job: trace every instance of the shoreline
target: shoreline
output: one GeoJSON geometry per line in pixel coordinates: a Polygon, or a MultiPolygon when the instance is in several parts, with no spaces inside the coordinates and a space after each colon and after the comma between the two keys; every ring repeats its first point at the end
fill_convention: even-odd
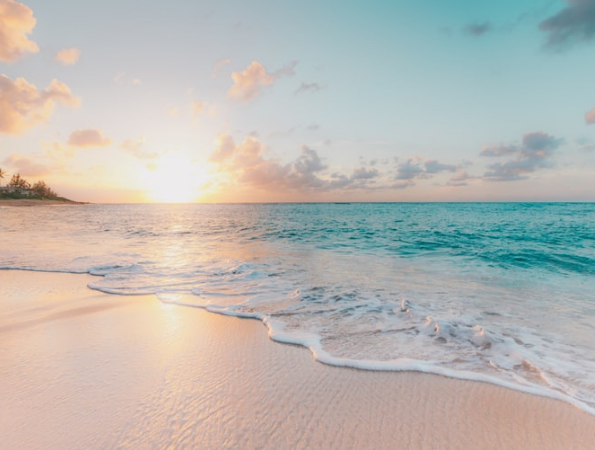
{"type": "Polygon", "coordinates": [[[70,200],[51,200],[29,199],[4,199],[0,198],[0,207],[23,207],[46,206],[69,205],[79,205],[90,204],[87,202],[78,202],[70,200]]]}
{"type": "Polygon", "coordinates": [[[1,439],[9,448],[112,447],[127,448],[177,446],[267,448],[290,446],[302,448],[354,447],[383,448],[590,448],[595,439],[595,417],[564,402],[480,382],[462,380],[415,372],[384,372],[335,367],[315,362],[307,348],[270,342],[262,322],[225,316],[200,309],[161,303],[153,296],[115,296],[91,290],[85,286],[94,278],[89,275],[0,270],[0,332],[6,349],[0,356],[0,398],[4,399],[0,420],[1,439]]]}

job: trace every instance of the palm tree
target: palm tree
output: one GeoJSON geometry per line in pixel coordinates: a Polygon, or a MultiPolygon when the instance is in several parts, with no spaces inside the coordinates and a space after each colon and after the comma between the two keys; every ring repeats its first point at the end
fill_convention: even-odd
{"type": "MultiPolygon", "coordinates": [[[[6,172],[4,171],[0,168],[0,179],[3,179],[4,177],[5,174],[6,176],[6,172]]],[[[1,182],[0,185],[1,187],[1,182]]]]}

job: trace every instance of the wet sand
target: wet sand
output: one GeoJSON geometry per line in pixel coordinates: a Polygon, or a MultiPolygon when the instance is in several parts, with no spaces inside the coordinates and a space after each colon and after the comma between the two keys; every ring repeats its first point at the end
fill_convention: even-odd
{"type": "Polygon", "coordinates": [[[162,304],[151,296],[129,297],[105,295],[85,288],[92,276],[0,270],[0,447],[5,448],[311,448],[455,448],[589,449],[595,441],[595,417],[567,404],[487,384],[416,373],[373,372],[331,367],[315,362],[305,348],[271,342],[261,322],[220,316],[198,309],[162,304]]]}

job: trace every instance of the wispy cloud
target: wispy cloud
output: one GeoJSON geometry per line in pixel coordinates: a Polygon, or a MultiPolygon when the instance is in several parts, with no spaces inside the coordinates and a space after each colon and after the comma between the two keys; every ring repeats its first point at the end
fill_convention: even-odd
{"type": "Polygon", "coordinates": [[[594,108],[585,114],[585,120],[587,124],[595,124],[595,108],[594,108]]]}
{"type": "Polygon", "coordinates": [[[7,62],[12,62],[26,53],[34,53],[39,51],[38,45],[33,41],[28,38],[36,24],[36,20],[33,16],[32,10],[24,4],[11,0],[0,0],[0,61],[7,62]]]}
{"type": "Polygon", "coordinates": [[[581,138],[577,139],[577,143],[582,151],[591,152],[595,151],[595,140],[582,137],[584,138],[581,138]]]}
{"type": "Polygon", "coordinates": [[[137,86],[142,84],[142,82],[139,78],[135,78],[130,76],[125,72],[117,72],[114,76],[113,80],[115,84],[119,85],[123,85],[128,84],[137,85],[137,86]]]}
{"type": "Polygon", "coordinates": [[[263,87],[271,86],[278,78],[289,76],[293,76],[295,73],[294,69],[297,64],[296,60],[272,73],[267,72],[266,68],[258,61],[253,61],[246,69],[240,72],[234,72],[231,76],[234,82],[228,93],[231,98],[241,101],[248,102],[254,99],[260,95],[263,87]]]}
{"type": "Polygon", "coordinates": [[[230,58],[223,58],[214,62],[212,68],[211,74],[211,78],[216,78],[220,76],[222,71],[224,67],[230,64],[231,62],[230,58]]]}
{"type": "Polygon", "coordinates": [[[191,107],[193,116],[197,117],[201,115],[204,112],[207,105],[205,102],[197,101],[199,100],[195,100],[191,102],[191,107]]]}
{"type": "MultiPolygon", "coordinates": [[[[516,150],[514,159],[503,162],[492,163],[488,166],[488,170],[484,175],[484,179],[492,181],[514,181],[528,178],[528,174],[532,173],[540,169],[552,166],[550,160],[554,152],[561,144],[562,140],[554,137],[542,132],[533,132],[524,135],[522,145],[516,150]]],[[[483,152],[479,155],[487,156],[483,152]]]]}
{"type": "Polygon", "coordinates": [[[463,32],[472,36],[479,37],[493,30],[493,27],[490,22],[487,21],[483,22],[475,22],[468,25],[463,28],[463,32]]]}
{"type": "Polygon", "coordinates": [[[46,89],[38,91],[35,85],[28,82],[23,78],[18,78],[14,81],[2,73],[0,79],[0,133],[13,134],[20,134],[39,123],[48,121],[52,114],[56,102],[75,108],[81,102],[78,98],[73,96],[68,86],[54,78],[46,89]]]}
{"type": "Polygon", "coordinates": [[[71,159],[77,154],[73,148],[63,144],[59,142],[54,141],[48,143],[43,141],[42,145],[45,150],[44,156],[52,160],[61,162],[64,160],[71,159]]]}
{"type": "Polygon", "coordinates": [[[449,172],[453,172],[457,170],[457,166],[449,164],[441,163],[436,160],[429,160],[424,163],[426,174],[436,174],[442,172],[448,171],[449,172]]]}
{"type": "Polygon", "coordinates": [[[81,52],[78,48],[67,48],[69,49],[64,49],[58,52],[55,57],[56,61],[64,65],[72,65],[76,64],[80,56],[81,52]]]}
{"type": "Polygon", "coordinates": [[[567,0],[568,6],[540,23],[539,28],[547,34],[547,38],[545,44],[546,47],[558,51],[567,49],[573,44],[579,42],[585,43],[592,41],[595,36],[595,0],[567,0]]]}
{"type": "Polygon", "coordinates": [[[314,93],[320,91],[323,87],[319,84],[314,82],[312,83],[302,82],[300,86],[294,91],[296,95],[304,93],[309,93],[307,92],[314,93]]]}
{"type": "Polygon", "coordinates": [[[496,157],[513,154],[518,151],[518,147],[514,145],[491,145],[489,146],[484,146],[480,155],[487,157],[496,157]]]}
{"type": "Polygon", "coordinates": [[[69,146],[81,148],[98,147],[105,147],[111,145],[112,141],[108,138],[104,136],[101,130],[95,129],[86,129],[82,130],[76,130],[71,133],[67,142],[69,146]]]}
{"type": "Polygon", "coordinates": [[[11,168],[14,172],[19,173],[24,176],[38,177],[40,176],[47,175],[50,171],[48,167],[27,157],[14,154],[12,154],[2,162],[3,165],[11,168]]]}
{"type": "Polygon", "coordinates": [[[450,179],[447,183],[447,186],[456,187],[466,186],[469,184],[468,181],[478,179],[479,177],[474,176],[470,175],[465,171],[461,171],[463,172],[458,173],[452,177],[450,179]]]}
{"type": "Polygon", "coordinates": [[[137,139],[128,139],[122,142],[119,147],[123,150],[138,158],[138,159],[149,160],[155,159],[160,155],[155,152],[148,152],[143,149],[143,146],[146,140],[142,137],[137,139]]]}

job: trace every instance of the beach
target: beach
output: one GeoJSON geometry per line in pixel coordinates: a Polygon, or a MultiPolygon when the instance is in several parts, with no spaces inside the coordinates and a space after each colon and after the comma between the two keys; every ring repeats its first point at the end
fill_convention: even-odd
{"type": "Polygon", "coordinates": [[[591,448],[595,438],[595,418],[569,404],[484,383],[459,380],[412,372],[378,372],[332,367],[316,362],[305,348],[271,342],[261,321],[221,316],[200,309],[164,304],[152,296],[115,296],[92,291],[86,287],[96,276],[4,270],[0,271],[0,332],[3,350],[0,356],[0,434],[3,448],[483,448],[591,448]]]}

